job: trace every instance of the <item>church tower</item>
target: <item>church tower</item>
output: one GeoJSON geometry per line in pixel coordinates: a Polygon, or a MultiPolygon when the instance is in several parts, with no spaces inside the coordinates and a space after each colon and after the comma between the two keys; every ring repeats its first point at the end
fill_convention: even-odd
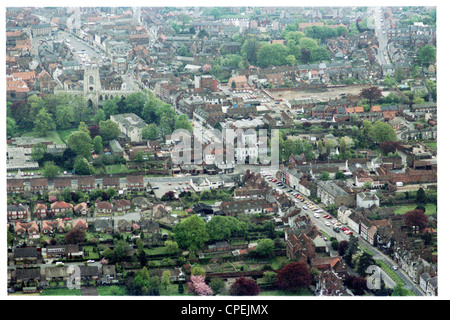
{"type": "Polygon", "coordinates": [[[86,64],[84,74],[84,97],[88,102],[88,106],[94,108],[95,112],[97,109],[99,98],[99,94],[101,90],[101,85],[99,73],[99,69],[97,64],[86,64]]]}

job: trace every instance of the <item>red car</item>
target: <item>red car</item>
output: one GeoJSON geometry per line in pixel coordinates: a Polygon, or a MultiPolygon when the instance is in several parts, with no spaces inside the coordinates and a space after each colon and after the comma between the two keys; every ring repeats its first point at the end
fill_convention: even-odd
{"type": "Polygon", "coordinates": [[[348,231],[348,228],[344,227],[341,229],[344,231],[348,231]]]}

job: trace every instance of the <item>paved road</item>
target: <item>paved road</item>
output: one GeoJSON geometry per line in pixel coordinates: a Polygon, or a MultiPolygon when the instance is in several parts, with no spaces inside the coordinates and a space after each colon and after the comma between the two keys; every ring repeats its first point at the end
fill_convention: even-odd
{"type": "Polygon", "coordinates": [[[378,60],[381,65],[386,65],[391,64],[389,60],[386,53],[387,43],[387,33],[389,25],[384,19],[383,10],[381,7],[376,7],[374,15],[375,21],[375,33],[378,39],[379,44],[378,55],[378,60]]]}
{"type": "MultiPolygon", "coordinates": [[[[342,232],[336,233],[333,229],[332,225],[328,226],[324,222],[328,220],[322,217],[327,213],[323,206],[324,205],[315,205],[313,209],[308,208],[304,209],[303,207],[303,203],[309,202],[313,202],[303,195],[306,201],[302,203],[302,212],[307,213],[321,231],[322,230],[329,235],[336,238],[339,241],[345,240],[348,241],[350,237],[342,232]],[[321,212],[319,218],[314,217],[314,211],[319,207],[325,212],[321,212]]],[[[375,260],[381,260],[389,266],[397,266],[397,264],[389,257],[359,237],[359,244],[372,253],[375,260]]],[[[409,289],[419,296],[425,295],[418,285],[412,282],[411,278],[407,276],[405,272],[399,268],[395,272],[405,283],[405,288],[409,289]]],[[[298,200],[291,193],[287,192],[290,188],[281,189],[281,190],[294,200],[298,200]]],[[[281,188],[277,184],[266,179],[266,180],[273,188],[277,189],[281,188]]],[[[387,274],[382,275],[386,278],[386,283],[390,285],[394,284],[392,279],[389,280],[387,274]]],[[[266,172],[273,175],[274,175],[274,172],[266,172]]],[[[358,234],[355,231],[354,234],[358,234]]]]}

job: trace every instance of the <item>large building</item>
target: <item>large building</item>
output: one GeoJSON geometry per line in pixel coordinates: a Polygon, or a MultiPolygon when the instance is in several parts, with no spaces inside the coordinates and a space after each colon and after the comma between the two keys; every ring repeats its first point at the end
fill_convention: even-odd
{"type": "Polygon", "coordinates": [[[146,123],[142,119],[136,115],[132,113],[125,113],[127,114],[111,115],[111,120],[119,125],[121,132],[126,136],[133,142],[138,142],[142,141],[142,128],[146,127],[146,123]]]}

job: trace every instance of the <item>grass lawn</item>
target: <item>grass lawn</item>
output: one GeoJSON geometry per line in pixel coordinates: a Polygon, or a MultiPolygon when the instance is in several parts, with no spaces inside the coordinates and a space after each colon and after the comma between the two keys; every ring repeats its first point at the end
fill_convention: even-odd
{"type": "Polygon", "coordinates": [[[60,130],[58,132],[61,140],[65,143],[66,143],[68,138],[71,133],[78,130],[78,128],[72,128],[68,129],[60,130]]]}
{"type": "Polygon", "coordinates": [[[427,146],[436,151],[437,151],[437,142],[428,142],[430,143],[425,143],[427,146]]]}
{"type": "Polygon", "coordinates": [[[98,252],[94,252],[94,248],[97,248],[94,246],[84,246],[82,247],[85,253],[85,259],[99,259],[99,254],[98,252]]]}
{"type": "Polygon", "coordinates": [[[399,284],[403,286],[405,285],[405,282],[390,268],[387,264],[380,260],[376,260],[376,262],[386,273],[390,278],[396,282],[396,284],[399,284]]]}
{"type": "MultiPolygon", "coordinates": [[[[418,206],[413,204],[414,205],[408,205],[400,206],[396,207],[395,211],[393,212],[396,214],[402,215],[409,211],[413,210],[418,206]]],[[[431,215],[436,214],[437,210],[437,206],[434,204],[433,204],[430,203],[425,205],[426,212],[424,212],[428,215],[431,215]]]]}
{"type": "Polygon", "coordinates": [[[284,266],[290,262],[286,257],[285,257],[278,256],[271,259],[270,264],[273,270],[278,270],[282,268],[284,266]]]}
{"type": "Polygon", "coordinates": [[[112,165],[109,165],[105,167],[106,171],[106,174],[112,174],[129,173],[135,170],[129,170],[126,165],[122,164],[116,164],[112,165]]]}
{"type": "Polygon", "coordinates": [[[166,248],[164,247],[155,247],[150,249],[146,248],[145,247],[144,252],[148,255],[161,255],[166,254],[166,248]]]}
{"type": "Polygon", "coordinates": [[[127,296],[127,293],[125,287],[117,285],[114,285],[110,286],[97,286],[98,297],[99,296],[127,296]]]}
{"type": "Polygon", "coordinates": [[[81,296],[81,290],[79,289],[58,288],[57,288],[53,289],[44,289],[42,293],[40,294],[43,296],[81,296]]]}

